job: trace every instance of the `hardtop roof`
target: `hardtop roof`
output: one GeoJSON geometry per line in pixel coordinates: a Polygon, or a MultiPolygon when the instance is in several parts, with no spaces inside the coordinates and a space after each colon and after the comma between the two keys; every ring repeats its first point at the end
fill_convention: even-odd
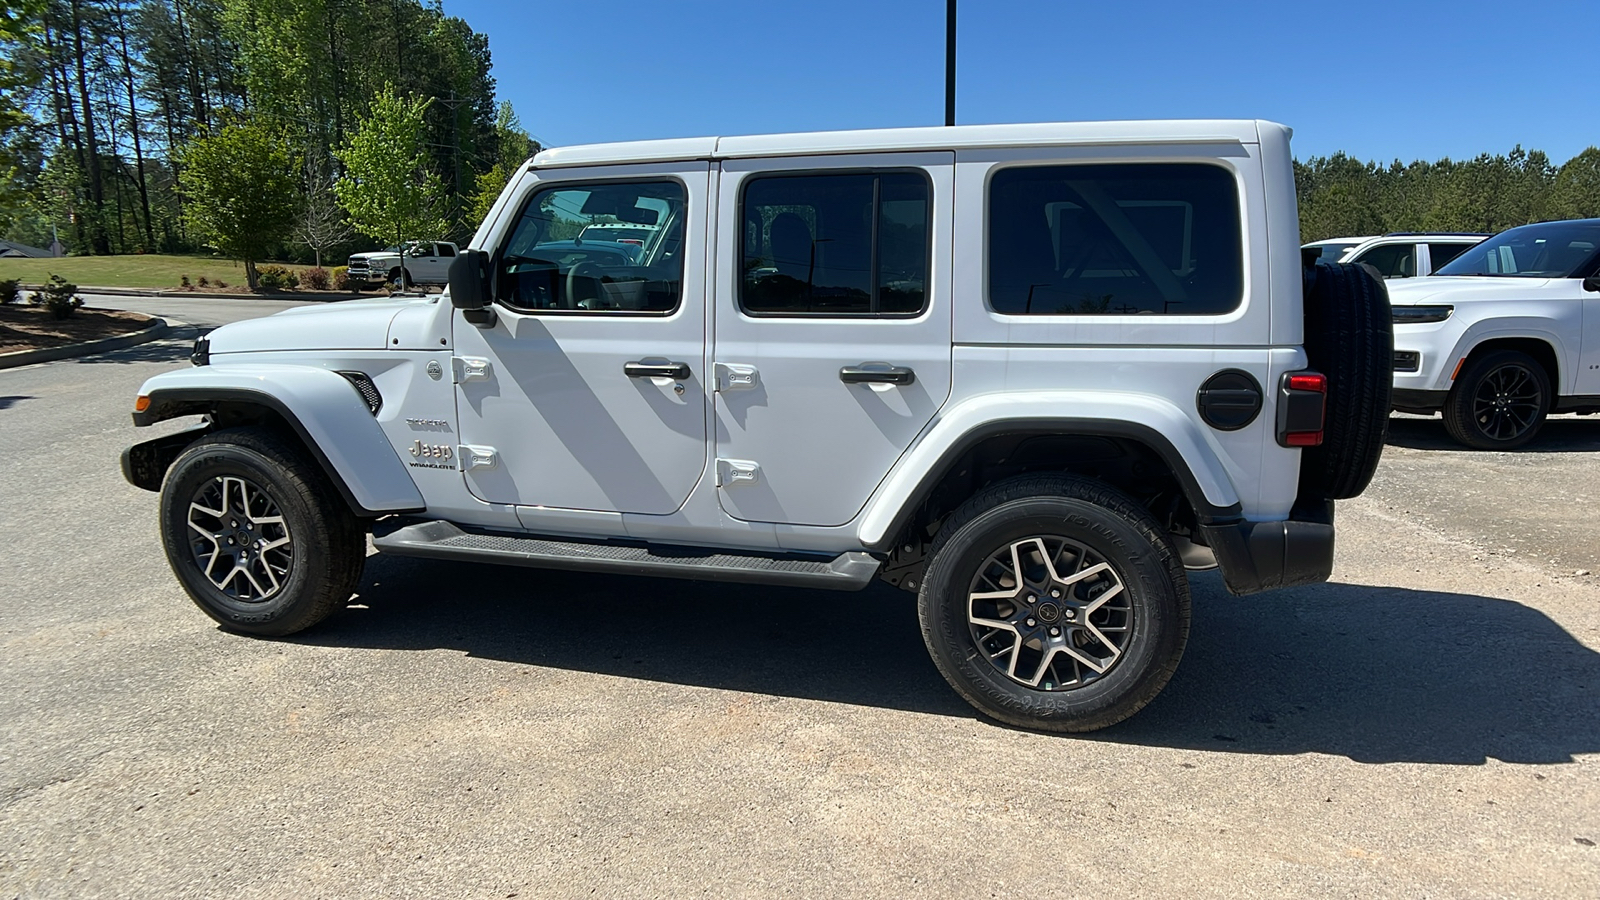
{"type": "Polygon", "coordinates": [[[1277,129],[1292,135],[1287,127],[1262,120],[1166,120],[943,126],[739,136],[680,138],[568,146],[545,149],[529,161],[534,168],[729,158],[876,152],[1048,146],[1142,144],[1256,144],[1263,129],[1277,129]]]}

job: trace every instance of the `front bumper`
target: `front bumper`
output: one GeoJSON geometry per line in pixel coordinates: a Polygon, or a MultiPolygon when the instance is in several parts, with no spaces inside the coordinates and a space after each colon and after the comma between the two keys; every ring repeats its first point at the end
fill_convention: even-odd
{"type": "Polygon", "coordinates": [[[1278,588],[1327,581],[1332,572],[1334,548],[1333,501],[1297,504],[1288,520],[1265,522],[1241,522],[1201,526],[1202,534],[1213,553],[1230,593],[1241,596],[1278,588]]]}

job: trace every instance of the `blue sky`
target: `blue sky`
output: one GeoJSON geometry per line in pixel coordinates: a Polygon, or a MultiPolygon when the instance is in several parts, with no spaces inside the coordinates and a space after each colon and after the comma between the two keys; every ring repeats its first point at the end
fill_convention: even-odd
{"type": "MultiPolygon", "coordinates": [[[[961,0],[958,33],[958,123],[1191,117],[1261,117],[1294,126],[1297,157],[1344,151],[1369,159],[1464,157],[1522,146],[1544,149],[1557,164],[1600,140],[1600,0],[1322,0],[1053,0],[961,0]]],[[[940,124],[943,119],[944,0],[771,0],[760,2],[602,0],[557,3],[504,0],[444,0],[445,11],[489,35],[500,98],[512,100],[526,129],[549,145],[667,137],[940,124]]]]}

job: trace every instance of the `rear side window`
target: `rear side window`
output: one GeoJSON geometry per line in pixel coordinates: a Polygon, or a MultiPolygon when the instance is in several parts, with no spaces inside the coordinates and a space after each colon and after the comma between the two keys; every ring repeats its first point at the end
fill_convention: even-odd
{"type": "Polygon", "coordinates": [[[1008,168],[995,173],[990,183],[988,210],[988,282],[990,306],[998,313],[1019,315],[1218,315],[1238,309],[1243,297],[1243,256],[1238,194],[1233,174],[1219,166],[1184,163],[1008,168]]]}
{"type": "Polygon", "coordinates": [[[929,226],[931,187],[925,174],[900,171],[839,174],[812,174],[753,177],[746,182],[742,201],[741,310],[754,315],[875,316],[916,315],[926,308],[931,243],[929,226]]]}
{"type": "Polygon", "coordinates": [[[1410,277],[1416,274],[1414,258],[1414,243],[1382,245],[1375,247],[1352,259],[1351,262],[1370,265],[1386,278],[1395,277],[1410,277]]]}

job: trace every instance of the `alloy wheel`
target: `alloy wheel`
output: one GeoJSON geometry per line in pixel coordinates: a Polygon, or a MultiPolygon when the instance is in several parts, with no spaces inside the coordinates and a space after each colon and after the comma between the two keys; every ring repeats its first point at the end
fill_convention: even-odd
{"type": "Polygon", "coordinates": [[[990,664],[1012,681],[1046,692],[1079,689],[1103,677],[1122,657],[1132,635],[1133,607],[1122,576],[1111,564],[1083,544],[1060,536],[1040,535],[1013,541],[990,555],[979,568],[968,591],[967,611],[973,639],[990,664]]]}
{"type": "Polygon", "coordinates": [[[292,539],[278,503],[261,486],[238,476],[217,476],[205,482],[196,492],[189,505],[187,517],[193,562],[213,587],[232,600],[253,603],[266,601],[281,591],[294,567],[294,549],[292,539]]]}
{"type": "Polygon", "coordinates": [[[1518,438],[1537,424],[1544,407],[1541,387],[1533,373],[1523,365],[1512,363],[1492,369],[1479,381],[1473,393],[1472,408],[1474,422],[1484,436],[1497,441],[1509,441],[1518,438]]]}

